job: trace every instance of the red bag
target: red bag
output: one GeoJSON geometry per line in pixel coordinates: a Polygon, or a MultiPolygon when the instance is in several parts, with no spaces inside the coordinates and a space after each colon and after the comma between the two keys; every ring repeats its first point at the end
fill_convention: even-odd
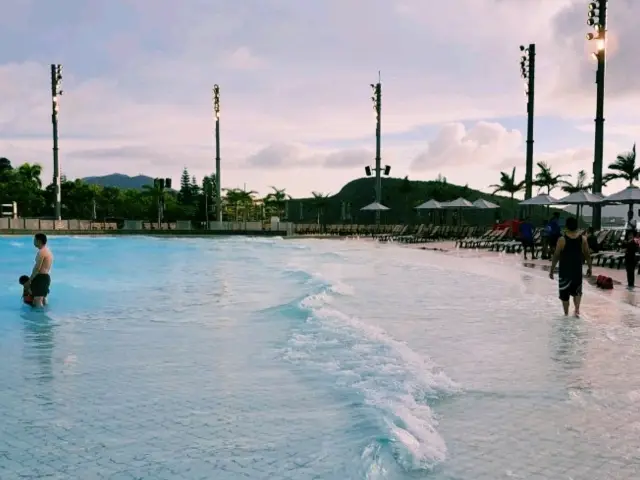
{"type": "Polygon", "coordinates": [[[613,289],[613,282],[612,278],[604,275],[598,275],[597,279],[596,280],[596,286],[603,289],[613,289]]]}

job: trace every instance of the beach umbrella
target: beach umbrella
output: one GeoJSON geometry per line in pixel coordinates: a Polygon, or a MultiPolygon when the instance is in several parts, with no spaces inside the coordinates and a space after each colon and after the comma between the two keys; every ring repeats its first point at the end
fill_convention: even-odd
{"type": "Polygon", "coordinates": [[[442,208],[458,209],[458,214],[459,224],[462,224],[462,217],[461,210],[464,208],[473,208],[474,204],[465,199],[459,196],[459,198],[441,205],[444,207],[442,208]]]}
{"type": "Polygon", "coordinates": [[[541,194],[519,203],[520,206],[548,206],[557,203],[557,199],[547,194],[541,194]]]}
{"type": "MultiPolygon", "coordinates": [[[[442,203],[432,199],[425,202],[415,207],[415,209],[420,210],[418,211],[425,210],[431,211],[436,210],[440,210],[444,207],[442,203]]],[[[436,214],[434,213],[433,212],[432,217],[435,221],[436,214]]]]}
{"type": "Polygon", "coordinates": [[[582,190],[568,195],[560,199],[555,203],[565,205],[577,205],[577,216],[579,220],[581,216],[581,206],[586,205],[590,205],[599,204],[603,201],[603,196],[599,194],[594,194],[585,190],[582,190]]]}
{"type": "Polygon", "coordinates": [[[482,209],[496,209],[500,208],[500,206],[494,203],[488,201],[484,199],[478,199],[472,203],[475,208],[482,209]]]}
{"type": "Polygon", "coordinates": [[[608,196],[603,199],[601,203],[612,204],[610,203],[629,204],[629,211],[632,213],[633,205],[640,203],[640,188],[633,186],[629,186],[623,190],[608,196]]]}
{"type": "Polygon", "coordinates": [[[602,202],[604,197],[599,194],[594,194],[585,190],[583,190],[568,195],[556,201],[557,204],[572,205],[587,205],[598,204],[602,202]]]}
{"type": "Polygon", "coordinates": [[[621,191],[613,194],[606,197],[601,201],[604,203],[612,203],[633,204],[640,203],[640,188],[634,186],[630,186],[621,191]]]}
{"type": "Polygon", "coordinates": [[[377,202],[374,202],[360,209],[362,211],[384,211],[389,210],[389,208],[377,202]]]}
{"type": "Polygon", "coordinates": [[[442,209],[443,205],[439,202],[435,200],[429,200],[415,207],[415,209],[422,210],[433,210],[442,209]]]}
{"type": "Polygon", "coordinates": [[[470,208],[474,207],[474,204],[465,199],[461,197],[457,199],[443,204],[442,203],[443,208],[459,208],[457,209],[466,208],[470,208]]]}

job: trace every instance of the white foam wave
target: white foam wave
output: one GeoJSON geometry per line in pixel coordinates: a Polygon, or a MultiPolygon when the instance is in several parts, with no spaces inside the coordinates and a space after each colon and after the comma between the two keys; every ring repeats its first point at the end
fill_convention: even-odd
{"type": "MultiPolygon", "coordinates": [[[[338,385],[353,389],[363,396],[364,403],[380,413],[381,426],[385,429],[394,458],[405,470],[417,470],[430,469],[445,460],[447,452],[446,444],[436,429],[437,421],[426,400],[460,391],[460,387],[430,360],[414,351],[406,344],[394,339],[384,330],[348,316],[331,307],[335,298],[327,290],[305,298],[299,305],[311,314],[298,333],[292,336],[284,357],[293,362],[303,362],[336,376],[338,385]]],[[[381,472],[378,464],[373,462],[367,478],[379,478],[381,472]]]]}

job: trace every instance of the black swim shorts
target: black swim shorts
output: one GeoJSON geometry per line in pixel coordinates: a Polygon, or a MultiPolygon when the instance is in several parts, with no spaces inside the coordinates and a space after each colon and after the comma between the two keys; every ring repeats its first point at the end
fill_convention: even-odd
{"type": "Polygon", "coordinates": [[[559,277],[559,297],[561,301],[569,301],[570,297],[582,296],[582,278],[578,279],[570,279],[566,280],[559,277]]]}
{"type": "Polygon", "coordinates": [[[37,274],[30,283],[30,287],[33,297],[45,297],[48,295],[51,282],[50,274],[37,274]]]}

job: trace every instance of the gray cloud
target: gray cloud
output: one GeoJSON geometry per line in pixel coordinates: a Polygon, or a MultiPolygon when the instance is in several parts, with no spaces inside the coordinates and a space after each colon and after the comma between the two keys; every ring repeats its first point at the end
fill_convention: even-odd
{"type": "Polygon", "coordinates": [[[346,168],[351,168],[359,166],[363,167],[372,163],[374,159],[374,155],[373,152],[363,149],[359,149],[355,150],[344,150],[331,153],[325,156],[322,163],[324,167],[337,169],[346,168]]]}
{"type": "Polygon", "coordinates": [[[327,154],[314,152],[310,149],[302,145],[279,143],[268,146],[249,156],[244,163],[247,167],[281,168],[312,167],[322,167],[336,169],[347,169],[372,164],[373,154],[365,149],[352,149],[338,150],[327,154]]]}
{"type": "Polygon", "coordinates": [[[250,167],[285,168],[297,166],[302,164],[304,160],[300,147],[290,144],[279,143],[272,144],[260,150],[246,159],[246,165],[250,167]]]}

